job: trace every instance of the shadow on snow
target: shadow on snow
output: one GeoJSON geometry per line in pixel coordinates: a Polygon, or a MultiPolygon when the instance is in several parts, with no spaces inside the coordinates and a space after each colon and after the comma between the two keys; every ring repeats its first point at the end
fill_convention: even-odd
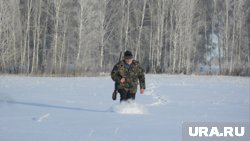
{"type": "Polygon", "coordinates": [[[103,110],[89,109],[83,108],[73,107],[69,107],[63,106],[53,105],[38,103],[28,102],[12,101],[7,101],[7,103],[13,104],[24,105],[29,106],[42,107],[49,108],[60,109],[69,110],[80,111],[95,112],[110,112],[110,110],[103,110]]]}

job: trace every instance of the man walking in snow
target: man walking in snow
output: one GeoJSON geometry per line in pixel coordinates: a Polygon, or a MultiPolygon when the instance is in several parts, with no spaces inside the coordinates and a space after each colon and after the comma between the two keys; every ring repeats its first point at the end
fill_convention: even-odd
{"type": "Polygon", "coordinates": [[[143,68],[141,66],[138,61],[134,60],[133,61],[133,56],[131,52],[130,51],[126,51],[124,54],[124,60],[119,61],[113,68],[111,75],[112,80],[115,81],[115,89],[112,95],[112,99],[115,100],[116,100],[116,95],[118,91],[120,95],[120,101],[126,101],[130,99],[134,100],[137,90],[138,82],[139,80],[140,88],[140,93],[143,94],[144,94],[145,86],[145,76],[143,68]]]}

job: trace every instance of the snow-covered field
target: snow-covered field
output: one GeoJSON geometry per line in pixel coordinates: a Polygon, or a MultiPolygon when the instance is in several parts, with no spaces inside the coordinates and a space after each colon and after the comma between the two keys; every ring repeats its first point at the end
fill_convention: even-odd
{"type": "Polygon", "coordinates": [[[69,78],[37,77],[9,76],[0,76],[0,141],[181,141],[182,129],[182,122],[198,122],[202,121],[211,122],[249,122],[249,89],[250,77],[210,76],[197,76],[193,75],[189,76],[181,75],[146,75],[146,80],[147,88],[144,95],[137,93],[135,103],[125,104],[119,104],[119,100],[112,102],[111,95],[114,85],[109,76],[101,77],[74,77],[69,78]]]}

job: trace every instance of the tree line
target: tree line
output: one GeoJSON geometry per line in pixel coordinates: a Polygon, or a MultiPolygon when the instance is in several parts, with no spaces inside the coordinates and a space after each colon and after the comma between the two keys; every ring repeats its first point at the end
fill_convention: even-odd
{"type": "Polygon", "coordinates": [[[127,50],[132,51],[135,59],[141,63],[146,72],[151,73],[181,73],[188,74],[205,72],[205,74],[213,74],[215,70],[216,74],[229,75],[250,75],[250,0],[1,0],[0,5],[0,73],[29,74],[47,74],[80,75],[90,73],[110,72],[113,66],[118,60],[120,52],[127,50]]]}

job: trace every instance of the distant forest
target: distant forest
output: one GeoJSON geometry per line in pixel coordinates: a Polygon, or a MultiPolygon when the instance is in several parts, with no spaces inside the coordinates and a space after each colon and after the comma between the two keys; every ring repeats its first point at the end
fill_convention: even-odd
{"type": "Polygon", "coordinates": [[[118,62],[120,53],[126,50],[132,51],[134,58],[139,61],[147,73],[190,74],[205,74],[238,75],[250,76],[250,0],[0,0],[0,73],[39,75],[82,75],[90,73],[97,74],[110,72],[114,65],[118,62]]]}

